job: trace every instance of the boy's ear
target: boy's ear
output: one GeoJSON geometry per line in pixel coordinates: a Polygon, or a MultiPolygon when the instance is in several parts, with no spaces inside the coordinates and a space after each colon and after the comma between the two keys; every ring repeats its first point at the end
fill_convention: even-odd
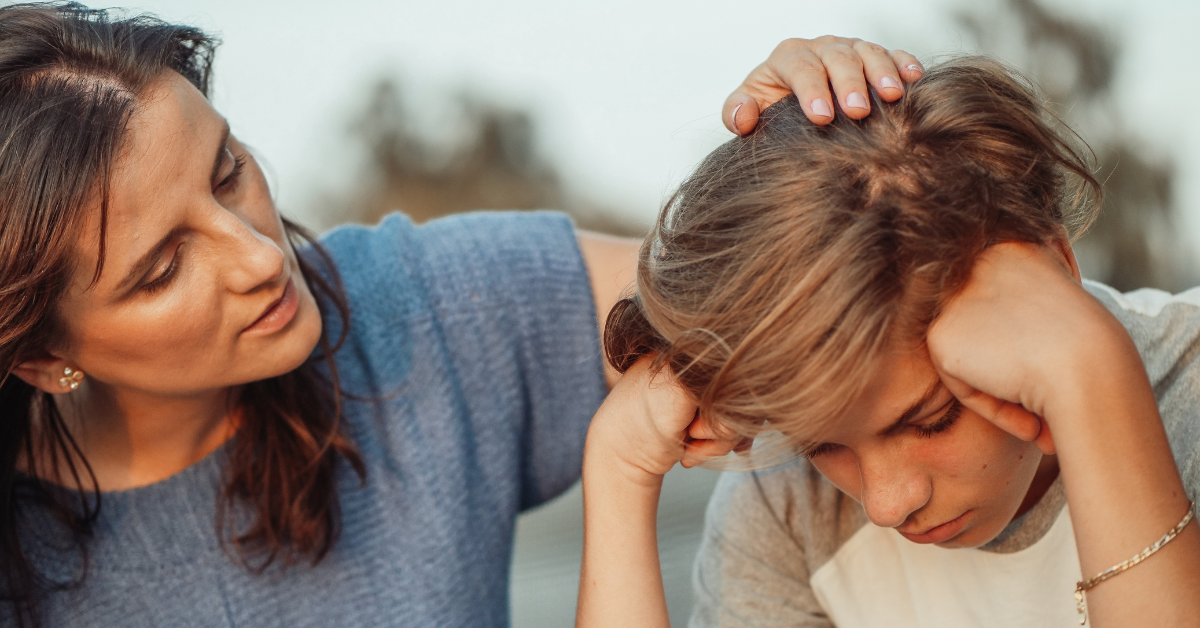
{"type": "Polygon", "coordinates": [[[52,394],[69,392],[73,390],[70,386],[71,381],[77,382],[82,380],[82,373],[70,365],[63,358],[48,357],[24,361],[12,371],[13,375],[44,392],[52,394]],[[79,373],[73,379],[65,374],[68,368],[72,369],[72,374],[79,373]],[[66,380],[67,384],[62,383],[66,380]]]}
{"type": "Polygon", "coordinates": [[[1069,237],[1064,227],[1060,226],[1056,230],[1056,235],[1048,244],[1051,249],[1057,254],[1063,266],[1074,278],[1077,282],[1082,283],[1081,274],[1079,270],[1078,263],[1071,246],[1069,237]]]}

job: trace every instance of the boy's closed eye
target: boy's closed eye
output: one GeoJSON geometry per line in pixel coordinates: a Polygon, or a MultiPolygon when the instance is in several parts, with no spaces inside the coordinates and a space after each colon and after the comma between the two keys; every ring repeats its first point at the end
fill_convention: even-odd
{"type": "MultiPolygon", "coordinates": [[[[961,416],[964,407],[957,399],[952,397],[943,407],[928,417],[918,417],[898,423],[888,428],[885,433],[886,436],[896,436],[905,432],[907,428],[912,428],[912,433],[921,438],[929,438],[945,432],[951,428],[961,416]]],[[[802,456],[809,459],[829,453],[842,446],[834,443],[822,443],[805,449],[801,452],[802,456]]]]}

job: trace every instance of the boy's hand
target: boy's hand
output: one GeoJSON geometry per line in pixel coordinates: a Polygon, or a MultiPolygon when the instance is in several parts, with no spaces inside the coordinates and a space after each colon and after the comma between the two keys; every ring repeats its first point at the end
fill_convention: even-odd
{"type": "Polygon", "coordinates": [[[639,483],[656,484],[678,461],[685,466],[693,466],[706,460],[724,455],[744,444],[743,439],[725,434],[720,428],[697,416],[697,406],[687,393],[673,380],[668,368],[655,373],[650,372],[653,357],[645,357],[633,365],[620,379],[595,416],[589,430],[585,454],[593,463],[602,458],[605,465],[614,464],[631,479],[639,483]]]}
{"type": "Polygon", "coordinates": [[[895,101],[904,94],[903,83],[916,81],[924,74],[924,68],[914,56],[901,50],[890,51],[876,44],[857,39],[824,36],[811,40],[796,38],[785,40],[776,47],[765,62],[753,70],[740,87],[727,98],[723,108],[722,119],[726,127],[737,135],[744,135],[755,129],[760,111],[791,93],[795,93],[806,115],[814,124],[823,125],[833,121],[834,109],[830,89],[831,83],[839,105],[850,119],[861,119],[870,113],[869,85],[887,102],[895,101]]]}
{"type": "Polygon", "coordinates": [[[948,388],[963,404],[1023,440],[1037,440],[1043,451],[1054,451],[1041,417],[1049,417],[1052,428],[1057,404],[1073,400],[1088,390],[1088,376],[1102,369],[1130,367],[1141,370],[1141,361],[1126,332],[1116,319],[1081,286],[1065,247],[1007,243],[992,246],[980,256],[964,289],[949,301],[929,331],[927,340],[931,358],[948,388]]]}

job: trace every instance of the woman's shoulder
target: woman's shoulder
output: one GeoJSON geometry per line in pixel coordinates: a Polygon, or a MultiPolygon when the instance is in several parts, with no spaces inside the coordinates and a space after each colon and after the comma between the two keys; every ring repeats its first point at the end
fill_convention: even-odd
{"type": "Polygon", "coordinates": [[[587,278],[571,221],[560,212],[500,212],[461,213],[418,225],[399,212],[385,217],[377,226],[347,225],[333,229],[320,237],[320,243],[333,260],[353,306],[365,307],[385,299],[389,312],[408,311],[424,307],[479,309],[489,300],[504,299],[545,278],[548,273],[564,284],[574,277],[577,283],[586,284],[587,278]]]}

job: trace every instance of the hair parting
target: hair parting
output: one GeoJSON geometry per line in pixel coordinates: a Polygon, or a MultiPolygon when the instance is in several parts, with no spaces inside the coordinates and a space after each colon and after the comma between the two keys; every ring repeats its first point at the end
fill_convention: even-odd
{"type": "Polygon", "coordinates": [[[1031,83],[1011,69],[985,57],[958,57],[930,68],[896,103],[883,103],[876,94],[871,115],[858,122],[839,112],[833,123],[820,128],[807,120],[793,95],[766,109],[755,132],[729,141],[709,155],[668,200],[640,252],[635,291],[609,312],[604,341],[607,359],[620,372],[650,353],[696,398],[702,414],[741,435],[756,436],[767,427],[787,437],[774,439],[793,455],[840,415],[862,392],[882,354],[904,343],[919,347],[943,304],[965,284],[977,255],[993,244],[1010,241],[1044,243],[1060,237],[1077,238],[1095,218],[1102,186],[1092,175],[1091,153],[1081,139],[1050,114],[1031,83]]]}
{"type": "MultiPolygon", "coordinates": [[[[64,326],[57,314],[60,300],[76,274],[90,271],[93,286],[99,279],[105,255],[109,181],[129,121],[141,98],[166,71],[181,74],[207,98],[213,55],[218,42],[198,29],[166,23],[149,16],[116,16],[69,1],[0,6],[0,366],[4,369],[0,384],[0,623],[39,627],[39,599],[50,590],[78,585],[88,572],[87,543],[103,501],[97,479],[52,396],[11,375],[23,362],[41,358],[64,341],[64,326]],[[75,245],[84,237],[98,237],[100,254],[95,269],[77,269],[75,245]],[[44,572],[46,565],[77,565],[69,577],[44,572]],[[95,235],[84,232],[88,216],[100,214],[95,235]],[[49,563],[39,560],[45,550],[54,552],[49,563]]],[[[366,471],[342,420],[343,395],[334,356],[348,332],[349,309],[337,270],[328,254],[300,226],[284,220],[289,242],[298,250],[302,274],[312,288],[326,323],[340,316],[340,337],[332,342],[323,328],[318,351],[297,369],[280,376],[241,386],[232,400],[239,420],[232,442],[223,449],[225,475],[215,525],[243,564],[258,573],[277,560],[289,565],[305,557],[316,563],[329,553],[339,528],[337,482],[343,462],[363,481],[366,471]]]]}

